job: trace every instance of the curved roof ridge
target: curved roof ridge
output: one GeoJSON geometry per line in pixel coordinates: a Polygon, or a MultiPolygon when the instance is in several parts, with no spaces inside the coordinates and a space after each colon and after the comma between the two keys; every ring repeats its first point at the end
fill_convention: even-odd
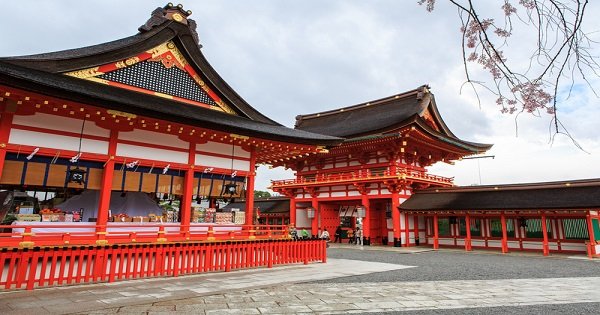
{"type": "Polygon", "coordinates": [[[203,75],[211,88],[238,114],[266,124],[282,126],[282,125],[261,113],[244,100],[218,73],[209,63],[201,51],[201,46],[198,42],[198,36],[195,30],[196,24],[193,20],[187,18],[192,11],[184,11],[181,5],[174,6],[170,4],[162,8],[155,9],[146,23],[139,28],[139,33],[128,37],[113,41],[85,47],[32,55],[0,58],[0,61],[18,66],[59,75],[63,73],[95,67],[123,60],[152,49],[166,41],[173,40],[195,70],[203,75]]]}
{"type": "Polygon", "coordinates": [[[418,88],[390,96],[378,99],[344,107],[325,111],[308,114],[300,115],[296,115],[296,125],[298,125],[300,121],[313,118],[336,114],[341,112],[363,108],[369,106],[381,104],[385,103],[389,101],[395,100],[413,95],[422,92],[423,88],[428,88],[428,85],[422,85],[418,87],[418,88]]]}

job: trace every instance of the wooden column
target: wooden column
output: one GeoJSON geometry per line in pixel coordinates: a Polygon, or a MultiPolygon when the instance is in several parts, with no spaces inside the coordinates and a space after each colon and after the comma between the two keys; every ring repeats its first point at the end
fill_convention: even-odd
{"type": "Polygon", "coordinates": [[[418,216],[415,212],[415,214],[413,214],[413,224],[414,232],[415,246],[419,245],[419,223],[418,216]]]}
{"type": "Polygon", "coordinates": [[[110,204],[110,198],[112,190],[112,183],[113,179],[115,158],[118,138],[118,130],[111,130],[110,134],[108,150],[108,159],[104,166],[101,183],[101,187],[99,197],[99,201],[96,226],[97,228],[97,233],[105,233],[105,229],[108,221],[108,212],[110,204]]]}
{"type": "Polygon", "coordinates": [[[471,251],[471,238],[470,219],[470,215],[467,213],[465,216],[466,231],[465,248],[466,251],[471,251]]]}
{"type": "Polygon", "coordinates": [[[295,196],[291,196],[290,199],[290,225],[296,227],[296,219],[297,221],[296,214],[296,205],[295,196]]]}
{"type": "Polygon", "coordinates": [[[541,220],[541,224],[543,235],[543,255],[545,256],[549,255],[549,251],[548,236],[547,231],[546,216],[545,212],[542,212],[541,220]]]}
{"type": "Polygon", "coordinates": [[[256,166],[256,152],[254,148],[255,147],[251,147],[250,156],[250,161],[246,193],[246,203],[245,207],[246,211],[245,216],[245,226],[250,229],[253,229],[254,221],[254,190],[255,186],[256,166]]]}
{"type": "Polygon", "coordinates": [[[392,195],[391,209],[392,213],[393,230],[394,240],[394,247],[400,247],[401,245],[401,241],[400,234],[401,236],[400,223],[400,213],[398,208],[399,204],[399,193],[397,192],[393,192],[392,195]]]}
{"type": "Polygon", "coordinates": [[[180,232],[185,235],[186,238],[189,238],[189,233],[191,217],[191,205],[193,197],[193,192],[194,170],[196,151],[196,142],[189,142],[188,159],[188,168],[184,176],[184,180],[182,200],[180,206],[180,216],[181,220],[180,225],[180,232]]]}
{"type": "Polygon", "coordinates": [[[316,197],[312,197],[311,205],[314,209],[314,217],[312,218],[311,225],[311,235],[314,237],[318,237],[318,229],[319,209],[319,203],[317,197],[315,196],[316,197]]]}
{"type": "Polygon", "coordinates": [[[362,204],[365,208],[365,216],[363,219],[363,245],[370,245],[370,234],[371,230],[370,225],[371,215],[370,206],[370,202],[368,198],[368,195],[364,194],[361,197],[361,202],[362,204]]]}
{"type": "Polygon", "coordinates": [[[504,212],[501,212],[501,220],[502,236],[501,249],[502,253],[506,253],[508,252],[507,233],[507,229],[506,220],[504,212]]]}
{"type": "Polygon", "coordinates": [[[408,247],[410,244],[410,226],[409,217],[408,213],[404,213],[405,231],[405,240],[406,238],[405,245],[408,247]]]}
{"type": "Polygon", "coordinates": [[[595,247],[595,238],[592,220],[590,211],[588,211],[587,215],[586,213],[586,218],[588,229],[589,241],[588,246],[588,256],[589,258],[593,258],[596,254],[595,247]]]}
{"type": "Polygon", "coordinates": [[[438,221],[438,217],[437,213],[435,213],[433,219],[434,236],[433,243],[433,249],[436,250],[439,248],[439,238],[438,221]]]}
{"type": "MultiPolygon", "coordinates": [[[[14,112],[12,108],[9,109],[8,101],[4,101],[6,102],[0,103],[0,111],[1,115],[0,120],[0,179],[2,174],[6,156],[7,150],[6,148],[8,144],[10,133],[12,127],[12,123],[14,115],[14,112]]],[[[14,110],[16,110],[16,104],[15,106],[14,110]]]]}

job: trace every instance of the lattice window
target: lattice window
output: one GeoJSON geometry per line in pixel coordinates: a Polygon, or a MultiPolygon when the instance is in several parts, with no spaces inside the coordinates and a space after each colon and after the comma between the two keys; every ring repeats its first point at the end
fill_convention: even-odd
{"type": "Polygon", "coordinates": [[[588,228],[586,219],[563,219],[564,235],[566,239],[589,239],[588,228]]]}
{"type": "Polygon", "coordinates": [[[214,106],[218,106],[197,83],[184,71],[176,67],[166,68],[161,62],[145,61],[131,66],[100,75],[99,78],[165,94],[199,102],[214,106]]]}

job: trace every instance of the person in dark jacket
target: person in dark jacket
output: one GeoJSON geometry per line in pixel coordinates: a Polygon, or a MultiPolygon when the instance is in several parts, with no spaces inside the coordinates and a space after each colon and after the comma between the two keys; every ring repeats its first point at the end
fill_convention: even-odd
{"type": "Polygon", "coordinates": [[[335,235],[334,242],[337,243],[341,243],[342,241],[341,242],[342,231],[342,227],[340,226],[338,226],[335,232],[334,237],[335,235]]]}

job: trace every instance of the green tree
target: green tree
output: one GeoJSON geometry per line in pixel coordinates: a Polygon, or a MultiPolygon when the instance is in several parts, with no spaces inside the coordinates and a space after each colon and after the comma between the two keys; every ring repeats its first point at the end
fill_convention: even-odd
{"type": "Polygon", "coordinates": [[[271,197],[271,194],[267,191],[259,191],[255,190],[254,193],[254,197],[257,198],[267,198],[271,197]]]}

